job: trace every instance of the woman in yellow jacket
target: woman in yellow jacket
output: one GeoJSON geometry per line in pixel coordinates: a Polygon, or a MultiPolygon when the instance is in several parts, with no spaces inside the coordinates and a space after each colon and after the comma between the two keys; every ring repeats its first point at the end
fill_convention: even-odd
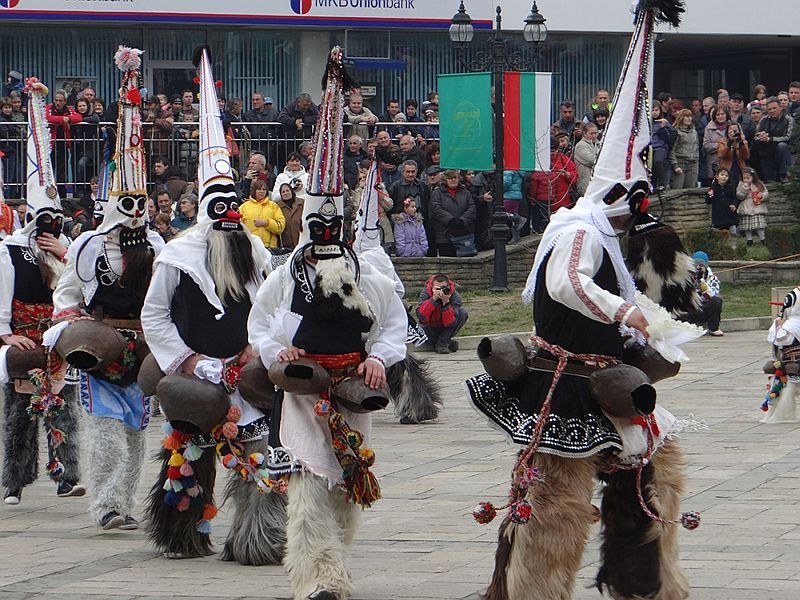
{"type": "Polygon", "coordinates": [[[259,180],[254,180],[251,186],[251,197],[239,207],[243,223],[251,233],[259,237],[267,248],[277,248],[280,244],[280,235],[285,227],[285,218],[281,209],[276,203],[269,199],[266,182],[259,180]]]}

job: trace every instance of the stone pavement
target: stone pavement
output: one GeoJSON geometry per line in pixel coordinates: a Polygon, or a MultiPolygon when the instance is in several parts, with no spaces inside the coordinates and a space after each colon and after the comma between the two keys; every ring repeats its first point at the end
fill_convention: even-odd
{"type": "MultiPolygon", "coordinates": [[[[681,437],[689,462],[689,483],[682,509],[702,511],[702,526],[691,533],[681,529],[682,561],[692,585],[693,600],[795,600],[800,598],[800,467],[800,428],[794,425],[763,425],[758,422],[766,378],[759,372],[770,351],[763,332],[741,332],[718,338],[705,337],[685,347],[692,359],[677,378],[659,384],[660,401],[679,417],[703,420],[710,430],[685,432],[681,437]]],[[[363,524],[349,561],[355,577],[354,600],[473,599],[486,587],[492,568],[497,524],[479,526],[469,514],[479,500],[503,501],[515,450],[497,433],[484,425],[465,401],[462,380],[481,370],[471,351],[443,357],[429,355],[446,390],[447,404],[438,423],[410,426],[397,425],[389,412],[375,416],[375,445],[384,498],[363,515],[363,524]]],[[[23,503],[16,507],[0,506],[0,599],[58,598],[62,600],[160,598],[232,599],[236,598],[287,599],[291,597],[282,567],[244,567],[215,558],[168,562],[153,552],[142,531],[103,533],[87,521],[87,498],[56,498],[54,485],[42,477],[24,495],[23,503]]],[[[579,600],[597,599],[601,596],[591,585],[598,566],[598,530],[596,526],[588,544],[575,596],[579,600]]],[[[226,534],[230,513],[224,507],[215,521],[214,539],[220,544],[226,534]]],[[[141,481],[139,497],[143,497],[156,473],[150,462],[141,481]]],[[[158,418],[148,437],[148,448],[154,452],[161,438],[158,418]]]]}

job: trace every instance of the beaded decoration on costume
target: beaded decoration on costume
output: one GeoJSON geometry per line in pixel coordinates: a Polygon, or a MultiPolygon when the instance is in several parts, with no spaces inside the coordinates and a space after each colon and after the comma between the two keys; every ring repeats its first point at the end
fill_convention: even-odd
{"type": "Polygon", "coordinates": [[[345,87],[345,79],[342,61],[342,49],[336,45],[330,53],[326,69],[327,81],[318,118],[316,141],[312,157],[311,155],[307,189],[311,196],[342,196],[344,188],[344,172],[342,159],[344,142],[343,127],[343,106],[345,87]]]}
{"type": "MultiPolygon", "coordinates": [[[[372,449],[363,447],[364,438],[362,433],[350,427],[342,414],[336,408],[331,398],[331,390],[344,376],[332,376],[329,388],[321,396],[314,406],[315,415],[326,418],[331,434],[331,445],[338,462],[342,468],[344,485],[349,500],[365,509],[381,498],[381,489],[377,479],[370,469],[374,465],[375,455],[372,449]]],[[[334,372],[357,366],[361,361],[361,353],[356,352],[340,355],[329,355],[307,354],[306,358],[316,361],[327,370],[334,372]]]]}
{"type": "Polygon", "coordinates": [[[66,433],[54,425],[54,419],[64,410],[65,402],[63,398],[52,391],[53,374],[62,370],[62,362],[56,353],[50,351],[47,355],[47,366],[45,370],[35,369],[30,372],[30,380],[35,390],[30,399],[30,403],[27,409],[28,414],[31,418],[42,417],[45,428],[49,453],[51,459],[46,468],[52,479],[60,481],[64,472],[64,466],[59,457],[58,447],[66,440],[66,433]]]}

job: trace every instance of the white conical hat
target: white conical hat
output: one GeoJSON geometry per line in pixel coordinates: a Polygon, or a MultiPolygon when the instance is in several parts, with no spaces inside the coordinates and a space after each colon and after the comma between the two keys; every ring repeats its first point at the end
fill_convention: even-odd
{"type": "Polygon", "coordinates": [[[680,15],[684,10],[682,0],[637,0],[632,7],[636,15],[634,31],[617,87],[613,103],[614,109],[605,130],[599,155],[584,197],[594,203],[601,204],[606,215],[611,217],[629,214],[633,208],[639,210],[639,206],[631,206],[630,199],[643,198],[651,191],[648,163],[651,129],[647,80],[652,69],[655,22],[667,22],[675,26],[679,25],[680,15]]]}
{"type": "Polygon", "coordinates": [[[103,132],[102,149],[102,160],[98,172],[98,187],[95,200],[93,216],[96,223],[100,224],[104,220],[110,190],[111,176],[109,165],[112,160],[112,144],[110,139],[107,138],[110,136],[108,128],[103,132]]]}
{"type": "Polygon", "coordinates": [[[27,168],[26,203],[27,203],[26,224],[22,231],[25,235],[36,229],[37,218],[47,213],[63,218],[63,213],[50,157],[51,149],[51,140],[49,128],[45,115],[45,98],[48,93],[48,88],[34,77],[26,79],[26,92],[28,96],[28,131],[26,148],[27,168]]]}
{"type": "Polygon", "coordinates": [[[198,224],[218,223],[221,229],[240,229],[238,208],[239,202],[233,177],[230,156],[227,146],[217,99],[216,86],[211,67],[208,47],[202,47],[195,51],[195,66],[199,69],[200,92],[200,126],[198,172],[198,193],[199,201],[198,224]]]}
{"type": "Polygon", "coordinates": [[[377,160],[373,160],[370,166],[366,176],[355,221],[354,249],[357,255],[365,251],[382,247],[379,207],[379,196],[378,187],[380,183],[380,173],[377,160]]]}
{"type": "Polygon", "coordinates": [[[115,149],[111,171],[111,184],[103,221],[97,231],[108,232],[118,228],[140,229],[148,224],[146,178],[146,165],[141,126],[140,107],[141,103],[140,82],[141,50],[120,45],[114,56],[116,66],[123,72],[122,84],[119,90],[119,103],[115,149]]]}

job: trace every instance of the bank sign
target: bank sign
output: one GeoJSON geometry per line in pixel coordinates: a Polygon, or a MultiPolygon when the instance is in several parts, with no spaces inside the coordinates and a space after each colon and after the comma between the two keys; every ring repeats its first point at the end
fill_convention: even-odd
{"type": "MultiPolygon", "coordinates": [[[[458,7],[457,0],[322,0],[227,0],[221,3],[204,3],[193,0],[59,0],[0,0],[0,23],[11,20],[105,22],[139,22],[187,24],[288,25],[292,26],[370,28],[447,28],[458,7]]],[[[491,29],[493,10],[488,0],[473,0],[468,10],[477,29],[491,29]]]]}

